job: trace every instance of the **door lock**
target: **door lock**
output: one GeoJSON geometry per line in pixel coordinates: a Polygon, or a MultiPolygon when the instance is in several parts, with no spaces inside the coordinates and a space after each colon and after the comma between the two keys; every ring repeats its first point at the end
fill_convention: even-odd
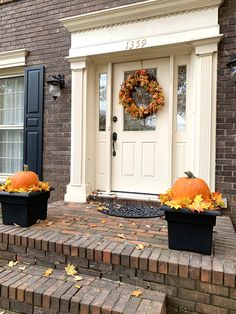
{"type": "Polygon", "coordinates": [[[114,121],[112,122],[117,122],[118,119],[117,116],[113,116],[112,120],[114,121]]]}

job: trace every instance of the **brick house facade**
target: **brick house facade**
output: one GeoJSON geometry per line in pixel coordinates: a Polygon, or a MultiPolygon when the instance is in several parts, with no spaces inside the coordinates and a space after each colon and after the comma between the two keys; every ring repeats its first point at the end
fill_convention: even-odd
{"type": "MultiPolygon", "coordinates": [[[[58,1],[50,1],[50,3],[41,0],[31,1],[27,0],[7,1],[2,0],[0,4],[0,54],[8,51],[12,51],[24,48],[27,52],[26,61],[26,66],[45,65],[45,79],[50,75],[60,73],[64,74],[66,83],[61,96],[56,102],[48,95],[47,83],[44,87],[43,148],[43,179],[49,181],[56,188],[51,200],[63,199],[66,187],[70,180],[70,156],[71,134],[71,75],[70,66],[66,58],[71,45],[70,34],[60,20],[69,17],[87,13],[140,2],[131,0],[107,1],[76,1],[66,0],[62,2],[58,1]]],[[[216,173],[215,179],[216,189],[222,191],[224,196],[228,198],[229,212],[236,222],[236,184],[235,145],[236,135],[235,131],[236,109],[236,85],[227,78],[228,71],[226,64],[236,47],[235,32],[235,19],[236,5],[234,0],[225,0],[219,11],[219,23],[221,27],[221,33],[225,35],[219,45],[218,63],[217,100],[216,173]]]]}

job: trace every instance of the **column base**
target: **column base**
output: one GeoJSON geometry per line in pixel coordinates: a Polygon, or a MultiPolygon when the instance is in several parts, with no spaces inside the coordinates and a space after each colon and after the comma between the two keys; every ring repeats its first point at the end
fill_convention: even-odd
{"type": "Polygon", "coordinates": [[[68,190],[64,196],[64,200],[67,202],[75,202],[84,203],[87,201],[87,197],[89,193],[88,191],[88,187],[86,185],[82,185],[78,186],[78,185],[69,184],[66,189],[68,190]]]}

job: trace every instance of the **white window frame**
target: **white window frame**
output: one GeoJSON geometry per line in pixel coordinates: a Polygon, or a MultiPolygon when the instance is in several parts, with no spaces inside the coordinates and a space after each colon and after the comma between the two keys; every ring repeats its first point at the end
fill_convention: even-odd
{"type": "MultiPolygon", "coordinates": [[[[17,77],[24,76],[24,69],[26,64],[26,60],[27,52],[25,49],[18,49],[20,50],[9,51],[0,53],[0,79],[17,77]]],[[[16,125],[12,126],[9,128],[9,125],[2,125],[0,126],[0,130],[2,129],[23,129],[24,127],[24,121],[22,125],[16,125]]],[[[4,182],[7,177],[12,174],[6,173],[0,173],[0,182],[4,182]]]]}

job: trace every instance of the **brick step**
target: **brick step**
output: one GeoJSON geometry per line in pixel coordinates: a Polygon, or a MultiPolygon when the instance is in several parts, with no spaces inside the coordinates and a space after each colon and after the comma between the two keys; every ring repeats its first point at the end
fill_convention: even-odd
{"type": "Polygon", "coordinates": [[[87,275],[82,275],[82,280],[78,281],[72,276],[68,276],[64,270],[56,270],[49,276],[44,275],[46,268],[41,266],[18,264],[13,267],[0,267],[0,286],[1,290],[0,305],[5,309],[23,313],[45,314],[64,313],[69,313],[74,314],[81,313],[88,313],[95,314],[99,313],[106,314],[106,313],[119,314],[123,313],[130,314],[134,313],[139,314],[163,314],[166,312],[165,303],[165,294],[163,293],[142,288],[137,288],[136,286],[106,279],[101,279],[87,275]],[[142,293],[138,296],[133,296],[132,293],[137,290],[142,293]]]}

